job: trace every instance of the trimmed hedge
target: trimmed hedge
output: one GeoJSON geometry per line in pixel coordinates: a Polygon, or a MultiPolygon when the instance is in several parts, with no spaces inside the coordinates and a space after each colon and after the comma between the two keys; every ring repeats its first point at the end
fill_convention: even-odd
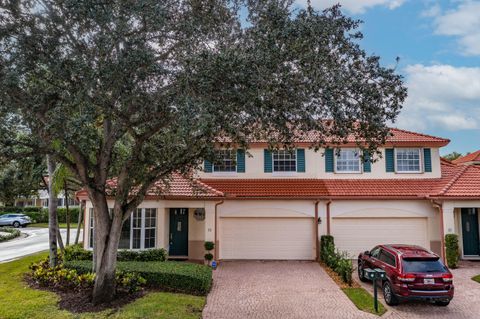
{"type": "MultiPolygon", "coordinates": [[[[131,261],[127,262],[117,262],[117,270],[124,272],[136,274],[147,280],[147,286],[164,290],[184,293],[196,295],[207,295],[211,288],[212,284],[212,269],[208,266],[183,262],[170,261],[162,262],[148,262],[131,261]]],[[[74,269],[80,274],[84,274],[90,272],[92,268],[92,261],[80,260],[78,261],[65,261],[64,264],[66,268],[74,269]]]]}
{"type": "MultiPolygon", "coordinates": [[[[136,251],[128,250],[119,250],[117,256],[117,261],[141,261],[145,262],[152,261],[158,261],[162,262],[166,261],[167,257],[167,253],[165,249],[149,249],[147,250],[136,251]]],[[[65,248],[64,256],[64,260],[69,261],[82,260],[86,260],[90,261],[93,260],[93,251],[84,249],[80,244],[76,245],[72,245],[65,248]]]]}
{"type": "MultiPolygon", "coordinates": [[[[0,215],[15,213],[22,213],[30,217],[34,222],[39,223],[48,223],[48,209],[43,208],[39,207],[23,207],[25,208],[17,207],[0,207],[0,215]]],[[[78,221],[79,207],[69,208],[70,215],[70,219],[71,223],[75,223],[78,221]]],[[[58,218],[59,223],[66,223],[66,208],[57,208],[57,212],[58,218]]]]}
{"type": "Polygon", "coordinates": [[[448,267],[453,269],[457,267],[460,253],[459,252],[459,246],[458,235],[456,234],[448,234],[446,235],[445,235],[446,257],[448,267]]]}
{"type": "Polygon", "coordinates": [[[20,236],[21,234],[21,233],[18,229],[9,227],[0,227],[0,232],[4,232],[8,234],[4,235],[0,235],[0,242],[7,241],[15,238],[20,236]]]}

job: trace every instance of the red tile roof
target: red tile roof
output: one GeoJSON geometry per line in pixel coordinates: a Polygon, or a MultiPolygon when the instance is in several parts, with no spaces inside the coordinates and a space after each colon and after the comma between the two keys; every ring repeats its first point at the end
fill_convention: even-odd
{"type": "Polygon", "coordinates": [[[461,164],[471,162],[480,162],[480,150],[477,151],[472,153],[456,159],[452,161],[452,163],[457,164],[461,164]]]}
{"type": "MultiPolygon", "coordinates": [[[[225,196],[222,192],[218,191],[198,180],[194,180],[178,174],[174,174],[168,183],[168,184],[161,181],[156,182],[154,187],[149,190],[146,196],[147,199],[152,197],[157,198],[181,199],[202,198],[215,198],[225,196]]],[[[82,189],[76,193],[76,198],[86,198],[88,195],[86,190],[82,189]]],[[[115,189],[116,183],[116,179],[112,179],[107,182],[107,188],[115,189]]]]}
{"type": "MultiPolygon", "coordinates": [[[[391,135],[386,138],[386,145],[409,146],[435,146],[439,147],[447,145],[450,141],[449,139],[442,138],[420,133],[394,128],[390,128],[391,135]]],[[[308,131],[310,132],[298,133],[292,141],[296,143],[312,143],[319,140],[324,140],[327,144],[333,141],[333,137],[325,137],[318,131],[308,131]]],[[[345,143],[355,143],[360,140],[354,135],[349,135],[346,139],[345,143]]],[[[266,143],[269,141],[265,138],[256,138],[249,141],[251,143],[266,143]]],[[[218,138],[217,141],[227,143],[231,141],[229,138],[218,138]]]]}
{"type": "Polygon", "coordinates": [[[202,179],[204,183],[224,193],[227,198],[353,198],[404,198],[457,198],[480,199],[480,167],[470,166],[457,166],[447,161],[441,161],[442,178],[425,179],[227,179],[202,179]]]}

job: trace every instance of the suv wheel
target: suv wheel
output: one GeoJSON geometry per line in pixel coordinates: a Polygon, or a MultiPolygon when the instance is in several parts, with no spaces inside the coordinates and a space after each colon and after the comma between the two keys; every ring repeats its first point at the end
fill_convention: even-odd
{"type": "Polygon", "coordinates": [[[19,228],[20,227],[20,223],[18,221],[14,221],[13,223],[13,227],[15,228],[19,228]]]}
{"type": "Polygon", "coordinates": [[[383,291],[384,299],[387,304],[388,305],[393,306],[398,304],[398,299],[394,293],[390,283],[387,281],[386,280],[383,286],[383,291]]]}
{"type": "Polygon", "coordinates": [[[368,279],[364,277],[364,273],[363,264],[364,263],[358,262],[358,268],[357,266],[358,276],[360,280],[360,281],[365,282],[369,281],[368,280],[368,279]]]}

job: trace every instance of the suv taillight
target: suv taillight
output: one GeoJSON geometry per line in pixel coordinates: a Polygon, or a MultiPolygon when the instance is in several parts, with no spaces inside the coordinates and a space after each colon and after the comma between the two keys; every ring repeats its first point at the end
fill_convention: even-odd
{"type": "Polygon", "coordinates": [[[413,274],[405,274],[403,275],[397,276],[397,278],[399,281],[406,282],[411,282],[415,281],[416,276],[413,274]]]}
{"type": "Polygon", "coordinates": [[[447,283],[449,283],[453,281],[453,275],[450,273],[446,273],[448,274],[443,274],[442,277],[443,281],[447,283]]]}

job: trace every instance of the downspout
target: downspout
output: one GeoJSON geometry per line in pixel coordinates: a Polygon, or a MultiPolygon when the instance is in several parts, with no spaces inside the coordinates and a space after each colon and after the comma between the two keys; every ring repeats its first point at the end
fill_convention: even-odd
{"type": "Polygon", "coordinates": [[[215,259],[218,263],[217,255],[218,256],[218,235],[217,228],[218,230],[217,223],[217,211],[218,206],[224,203],[224,200],[219,201],[221,202],[215,203],[214,218],[215,218],[214,225],[214,244],[215,242],[214,249],[214,261],[215,259]]]}
{"type": "Polygon", "coordinates": [[[326,204],[326,208],[327,230],[327,235],[331,235],[330,224],[330,205],[332,201],[333,200],[329,199],[326,204]]]}
{"type": "Polygon", "coordinates": [[[316,199],[315,204],[315,212],[314,227],[315,245],[314,244],[315,250],[315,261],[318,261],[319,259],[319,254],[318,239],[319,241],[318,234],[318,217],[319,219],[318,212],[318,205],[320,201],[316,199]]]}
{"type": "Polygon", "coordinates": [[[441,245],[441,257],[443,262],[445,263],[446,262],[445,253],[446,255],[445,248],[445,240],[444,223],[443,204],[435,201],[433,200],[431,200],[432,207],[433,206],[437,208],[438,208],[440,216],[440,225],[441,245]]]}

